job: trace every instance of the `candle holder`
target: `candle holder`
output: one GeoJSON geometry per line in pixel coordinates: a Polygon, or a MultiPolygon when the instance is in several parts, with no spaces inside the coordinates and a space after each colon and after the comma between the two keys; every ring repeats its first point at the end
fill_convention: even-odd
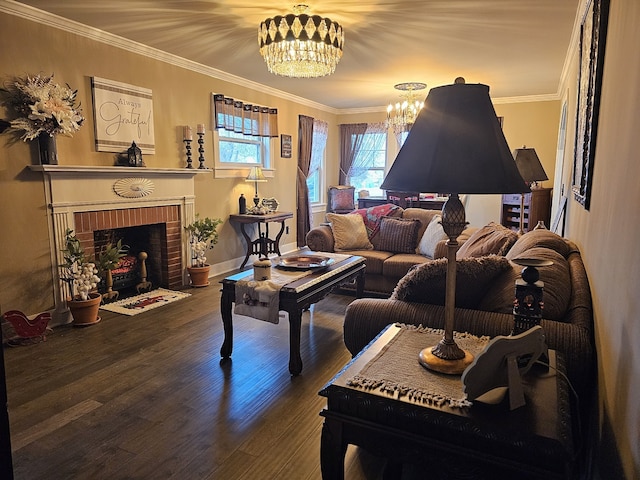
{"type": "Polygon", "coordinates": [[[187,169],[191,169],[193,168],[192,163],[191,142],[193,140],[186,139],[182,140],[184,141],[186,148],[187,165],[186,166],[187,169]]]}
{"type": "Polygon", "coordinates": [[[204,165],[205,160],[204,155],[204,141],[203,136],[204,138],[204,133],[197,132],[198,138],[198,142],[199,146],[198,148],[199,156],[198,160],[200,164],[199,163],[199,169],[203,169],[207,168],[204,165]]]}

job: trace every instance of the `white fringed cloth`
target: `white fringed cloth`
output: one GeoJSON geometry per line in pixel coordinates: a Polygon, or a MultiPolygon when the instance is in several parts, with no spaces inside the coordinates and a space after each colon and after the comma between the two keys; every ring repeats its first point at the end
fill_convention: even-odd
{"type": "MultiPolygon", "coordinates": [[[[438,406],[446,405],[459,408],[470,406],[471,402],[466,399],[460,375],[448,375],[428,370],[419,363],[418,356],[423,349],[437,344],[443,338],[444,330],[398,324],[401,328],[397,335],[355,376],[346,382],[349,386],[366,390],[377,390],[390,396],[399,398],[406,397],[411,400],[438,406]]],[[[468,351],[476,357],[489,344],[490,337],[477,337],[467,333],[454,332],[454,338],[459,347],[468,351]]]]}
{"type": "MultiPolygon", "coordinates": [[[[237,314],[255,318],[277,324],[285,314],[278,311],[280,300],[280,289],[287,284],[310,274],[314,270],[285,270],[271,267],[271,280],[253,280],[253,273],[236,282],[236,303],[233,312],[237,314]]],[[[336,263],[345,260],[352,255],[338,253],[316,252],[308,252],[309,255],[318,255],[332,259],[336,263]]],[[[306,288],[325,279],[328,275],[333,275],[349,265],[335,268],[329,273],[317,276],[313,282],[305,284],[302,288],[306,288]]]]}
{"type": "MultiPolygon", "coordinates": [[[[288,270],[271,268],[271,280],[255,281],[252,274],[236,282],[235,289],[235,304],[234,313],[266,321],[271,323],[278,324],[281,316],[285,316],[279,312],[279,291],[285,285],[310,274],[313,270],[288,270]]],[[[351,255],[322,252],[305,252],[305,254],[319,255],[330,258],[335,262],[340,262],[350,257],[351,255]]],[[[302,289],[326,279],[326,275],[318,275],[313,282],[307,283],[302,289]]],[[[341,268],[333,268],[332,275],[349,265],[345,265],[341,268]]]]}
{"type": "Polygon", "coordinates": [[[253,275],[250,275],[241,280],[237,281],[235,287],[235,304],[234,313],[266,321],[271,323],[278,324],[280,319],[279,306],[279,293],[281,288],[285,285],[309,274],[311,270],[299,271],[295,271],[279,270],[272,267],[270,280],[255,281],[253,275]]]}

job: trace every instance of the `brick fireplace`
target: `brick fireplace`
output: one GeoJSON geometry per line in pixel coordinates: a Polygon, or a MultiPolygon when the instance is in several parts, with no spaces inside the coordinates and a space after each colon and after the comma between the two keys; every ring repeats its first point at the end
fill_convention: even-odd
{"type": "Polygon", "coordinates": [[[90,167],[55,165],[30,166],[32,170],[43,172],[45,194],[49,212],[50,241],[53,284],[52,288],[55,300],[54,324],[66,323],[68,316],[66,309],[66,285],[58,281],[58,265],[62,265],[65,233],[68,228],[74,230],[86,253],[95,256],[95,232],[118,231],[135,227],[152,229],[150,245],[154,258],[149,260],[157,268],[153,273],[155,286],[178,288],[188,283],[186,268],[190,256],[188,238],[182,234],[185,226],[194,220],[194,176],[208,170],[134,168],[130,167],[90,167]]]}
{"type": "Polygon", "coordinates": [[[152,232],[148,237],[150,238],[148,250],[149,258],[149,278],[155,286],[159,286],[167,288],[180,288],[183,284],[182,246],[180,210],[178,205],[132,208],[79,212],[74,214],[75,232],[85,252],[95,256],[100,248],[96,248],[95,239],[97,232],[131,229],[135,227],[144,227],[152,232]],[[153,229],[150,227],[163,227],[153,229]]]}

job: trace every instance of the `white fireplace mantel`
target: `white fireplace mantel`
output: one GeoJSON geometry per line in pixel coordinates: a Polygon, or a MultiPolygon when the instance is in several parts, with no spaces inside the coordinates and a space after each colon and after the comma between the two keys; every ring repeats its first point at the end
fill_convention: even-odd
{"type": "MultiPolygon", "coordinates": [[[[75,230],[74,213],[107,210],[174,205],[179,205],[181,222],[183,227],[193,221],[195,215],[194,211],[195,193],[194,177],[198,174],[212,173],[211,169],[186,169],[109,166],[38,165],[29,167],[32,171],[42,172],[46,201],[49,211],[48,219],[50,231],[50,242],[52,265],[52,274],[57,278],[58,266],[62,261],[65,233],[68,228],[75,230]]],[[[62,285],[55,285],[56,311],[63,307],[66,294],[62,285]]],[[[183,265],[187,265],[188,251],[189,246],[185,240],[182,249],[183,265]]],[[[186,281],[186,269],[183,275],[186,281]]]]}

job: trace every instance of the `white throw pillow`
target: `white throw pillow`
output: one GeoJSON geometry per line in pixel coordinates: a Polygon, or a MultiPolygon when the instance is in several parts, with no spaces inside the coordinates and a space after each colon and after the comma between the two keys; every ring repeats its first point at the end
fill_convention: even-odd
{"type": "Polygon", "coordinates": [[[433,259],[436,247],[439,242],[448,238],[443,229],[442,225],[440,224],[441,220],[441,215],[435,215],[430,222],[427,227],[419,243],[418,248],[420,254],[429,258],[433,259]]]}
{"type": "Polygon", "coordinates": [[[369,241],[363,219],[360,214],[343,214],[327,213],[327,220],[330,222],[335,242],[334,251],[355,250],[368,250],[373,249],[373,245],[369,241]]]}

